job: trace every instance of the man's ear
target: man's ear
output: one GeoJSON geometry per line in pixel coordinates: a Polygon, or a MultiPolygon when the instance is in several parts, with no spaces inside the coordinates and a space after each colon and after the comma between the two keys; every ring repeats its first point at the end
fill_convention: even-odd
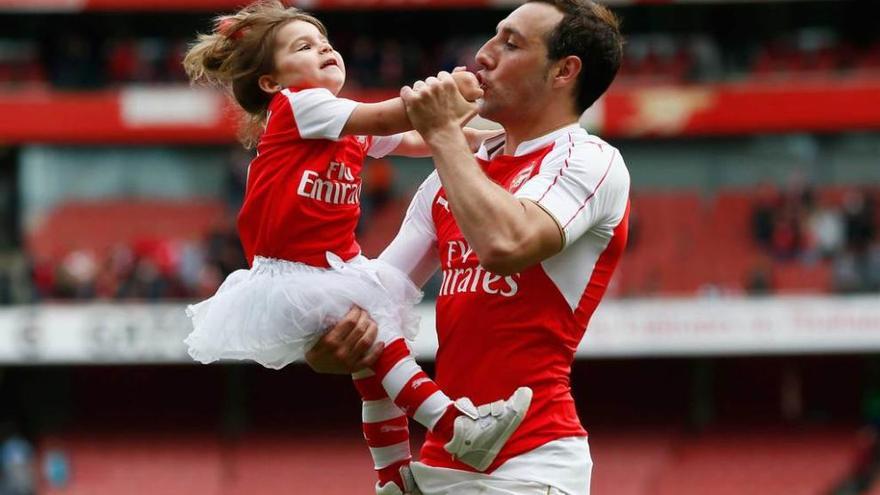
{"type": "Polygon", "coordinates": [[[554,64],[554,68],[552,74],[554,88],[562,87],[571,84],[576,84],[582,68],[582,61],[578,56],[570,55],[561,59],[554,64]]]}
{"type": "Polygon", "coordinates": [[[274,80],[270,75],[262,75],[258,80],[258,84],[261,90],[267,93],[272,94],[276,93],[282,90],[283,88],[279,83],[274,80]]]}

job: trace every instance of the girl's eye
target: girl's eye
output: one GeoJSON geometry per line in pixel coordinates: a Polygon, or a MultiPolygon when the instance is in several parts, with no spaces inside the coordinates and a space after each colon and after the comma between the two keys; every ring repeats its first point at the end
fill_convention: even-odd
{"type": "Polygon", "coordinates": [[[311,47],[312,46],[307,44],[302,46],[297,50],[299,51],[303,51],[307,50],[311,48],[311,47]]]}

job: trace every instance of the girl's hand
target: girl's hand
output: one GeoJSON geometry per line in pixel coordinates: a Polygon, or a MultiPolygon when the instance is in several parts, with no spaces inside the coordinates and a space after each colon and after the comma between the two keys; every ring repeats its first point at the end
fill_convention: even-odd
{"type": "Polygon", "coordinates": [[[480,87],[480,83],[473,73],[466,71],[464,67],[457,67],[452,73],[452,78],[454,79],[459,91],[466,100],[472,103],[483,96],[483,91],[480,87]]]}

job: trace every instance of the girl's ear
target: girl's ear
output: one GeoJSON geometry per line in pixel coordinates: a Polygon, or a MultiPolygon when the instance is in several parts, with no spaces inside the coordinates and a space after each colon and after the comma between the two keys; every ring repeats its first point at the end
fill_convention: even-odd
{"type": "Polygon", "coordinates": [[[262,75],[258,80],[258,84],[261,89],[265,92],[271,94],[277,93],[283,89],[281,85],[274,80],[270,75],[262,75]]]}

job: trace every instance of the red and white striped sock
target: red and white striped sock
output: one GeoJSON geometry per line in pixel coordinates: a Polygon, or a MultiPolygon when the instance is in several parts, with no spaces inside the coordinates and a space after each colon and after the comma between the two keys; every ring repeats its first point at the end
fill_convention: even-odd
{"type": "Polygon", "coordinates": [[[372,369],[388,396],[405,414],[424,426],[447,442],[452,436],[454,421],[461,413],[454,407],[453,402],[432,379],[427,376],[412,356],[404,339],[400,338],[386,344],[385,349],[372,369]]]}
{"type": "Polygon", "coordinates": [[[400,467],[410,464],[411,457],[407,416],[391,400],[383,388],[377,376],[371,370],[363,370],[352,375],[355,386],[362,399],[362,424],[364,436],[370,451],[379,480],[379,485],[383,486],[390,482],[396,483],[403,492],[404,484],[400,474],[400,467]]]}

